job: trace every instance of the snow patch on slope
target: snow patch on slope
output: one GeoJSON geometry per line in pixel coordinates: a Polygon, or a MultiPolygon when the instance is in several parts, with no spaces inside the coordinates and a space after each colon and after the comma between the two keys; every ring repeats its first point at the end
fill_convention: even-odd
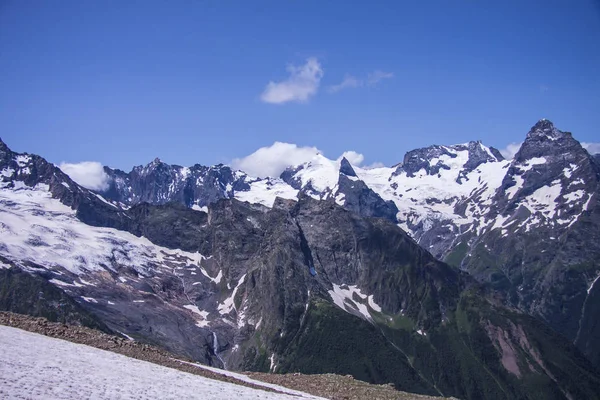
{"type": "Polygon", "coordinates": [[[368,321],[372,320],[371,314],[367,305],[376,312],[381,312],[381,307],[374,302],[372,295],[364,295],[356,285],[341,285],[333,284],[333,290],[328,291],[336,306],[349,313],[360,316],[368,321]]]}
{"type": "Polygon", "coordinates": [[[441,168],[437,175],[429,175],[425,169],[418,170],[412,177],[403,171],[395,175],[396,168],[385,168],[363,169],[354,167],[358,177],[385,200],[392,200],[399,209],[398,218],[401,227],[410,233],[412,226],[422,225],[423,230],[427,231],[437,220],[449,220],[458,226],[471,223],[480,218],[491,204],[491,200],[505,175],[505,167],[509,165],[510,161],[491,162],[483,163],[473,170],[465,174],[463,179],[458,182],[459,176],[464,173],[463,167],[468,159],[468,150],[456,151],[449,146],[445,149],[457,156],[453,158],[447,155],[443,155],[430,161],[431,166],[441,162],[451,169],[441,168]],[[466,211],[465,216],[458,215],[455,211],[455,205],[473,196],[475,197],[466,211]]]}
{"type": "Polygon", "coordinates": [[[521,170],[523,172],[525,172],[531,170],[535,165],[539,165],[547,163],[547,161],[545,157],[534,157],[524,162],[526,163],[519,164],[515,164],[515,166],[521,170]]]}
{"type": "Polygon", "coordinates": [[[250,190],[246,191],[236,191],[234,195],[235,198],[241,201],[246,201],[253,204],[261,204],[268,207],[272,207],[276,198],[279,197],[286,199],[296,199],[297,197],[298,191],[280,179],[261,179],[250,183],[250,190]]]}
{"type": "Polygon", "coordinates": [[[556,212],[556,208],[557,204],[556,201],[562,190],[562,186],[560,180],[554,180],[550,186],[543,186],[539,188],[529,196],[525,197],[521,204],[527,207],[533,214],[537,211],[541,212],[546,218],[553,218],[556,212]]]}
{"type": "Polygon", "coordinates": [[[221,315],[229,314],[234,308],[235,310],[235,305],[234,300],[238,290],[245,280],[246,274],[243,274],[239,279],[237,284],[233,290],[231,295],[227,298],[220,304],[218,305],[217,309],[221,315]]]}
{"type": "MultiPolygon", "coordinates": [[[[79,221],[75,215],[75,211],[52,198],[47,185],[41,185],[31,188],[24,185],[16,189],[0,188],[0,232],[2,236],[2,245],[0,245],[0,255],[13,260],[26,269],[23,261],[28,261],[49,269],[61,267],[76,275],[107,270],[118,272],[114,268],[114,261],[123,268],[131,268],[140,275],[147,276],[149,272],[166,261],[198,265],[203,256],[199,254],[170,249],[155,245],[147,239],[114,229],[89,226],[79,221]]],[[[63,286],[70,283],[56,283],[63,286]]]]}
{"type": "Polygon", "coordinates": [[[190,305],[192,304],[188,305],[184,305],[183,308],[185,308],[200,316],[200,320],[195,324],[199,327],[206,327],[210,324],[208,320],[207,319],[209,314],[210,313],[204,310],[200,310],[196,305],[190,305]]]}

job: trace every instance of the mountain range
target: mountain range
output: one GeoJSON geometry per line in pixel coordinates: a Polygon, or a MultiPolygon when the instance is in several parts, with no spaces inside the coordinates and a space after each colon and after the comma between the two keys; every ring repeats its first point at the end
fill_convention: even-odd
{"type": "Polygon", "coordinates": [[[0,305],[3,309],[84,324],[164,347],[173,352],[222,368],[277,372],[340,373],[377,383],[392,383],[401,390],[474,399],[519,398],[596,398],[600,396],[600,333],[596,323],[600,301],[600,290],[595,284],[600,275],[599,160],[583,149],[570,133],[560,131],[547,119],[534,124],[514,158],[506,161],[497,150],[476,141],[452,146],[437,145],[408,152],[401,163],[393,167],[366,169],[319,155],[306,163],[288,168],[278,177],[256,178],[225,165],[180,167],[156,160],[127,172],[104,167],[110,183],[106,191],[85,190],[57,167],[38,156],[14,153],[0,140],[0,305]]]}

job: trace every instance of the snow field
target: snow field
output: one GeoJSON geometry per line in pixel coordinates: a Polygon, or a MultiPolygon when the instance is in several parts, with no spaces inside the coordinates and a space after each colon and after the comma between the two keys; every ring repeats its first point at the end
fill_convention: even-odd
{"type": "MultiPolygon", "coordinates": [[[[319,399],[299,392],[294,395],[289,395],[264,391],[210,379],[91,347],[45,336],[10,327],[0,325],[0,399],[73,399],[77,398],[100,399],[254,399],[262,400],[281,399],[319,399]]],[[[284,390],[288,389],[264,383],[263,386],[284,390]]],[[[263,382],[252,381],[259,384],[263,382]]]]}

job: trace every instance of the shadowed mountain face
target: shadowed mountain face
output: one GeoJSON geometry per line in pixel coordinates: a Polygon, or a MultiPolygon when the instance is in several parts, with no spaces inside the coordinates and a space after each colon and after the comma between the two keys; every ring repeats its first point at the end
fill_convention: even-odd
{"type": "Polygon", "coordinates": [[[352,165],[345,159],[337,162],[318,156],[304,164],[288,168],[279,178],[253,178],[224,166],[186,168],[164,164],[157,160],[144,167],[136,167],[128,174],[107,169],[113,183],[104,196],[129,206],[145,201],[155,205],[174,201],[189,207],[203,207],[220,199],[233,198],[272,207],[276,197],[295,199],[302,193],[320,200],[333,200],[346,209],[368,217],[382,217],[399,225],[420,245],[438,258],[468,272],[480,281],[488,283],[505,294],[509,304],[546,322],[579,346],[596,365],[600,365],[600,337],[595,324],[596,280],[600,273],[598,202],[600,163],[597,155],[592,156],[567,132],[559,131],[549,120],[541,120],[531,128],[514,160],[505,160],[497,150],[475,141],[451,146],[436,145],[408,152],[400,165],[393,168],[363,169],[352,165]]]}
{"type": "MultiPolygon", "coordinates": [[[[296,200],[275,197],[271,207],[223,198],[200,212],[177,203],[153,205],[143,202],[128,208],[81,187],[40,157],[13,153],[4,144],[1,149],[0,218],[3,235],[0,245],[1,266],[12,274],[22,271],[44,281],[62,293],[107,328],[219,367],[277,372],[336,372],[378,383],[392,382],[400,389],[422,393],[450,395],[469,399],[526,398],[597,398],[600,394],[598,372],[569,341],[538,321],[504,305],[506,298],[481,286],[467,274],[436,259],[390,219],[365,216],[364,204],[382,204],[373,197],[374,190],[363,187],[350,204],[358,204],[357,210],[347,210],[336,187],[316,200],[312,192],[301,190],[296,200]]],[[[361,174],[345,166],[336,172],[339,186],[365,181],[351,179],[361,174]]],[[[22,307],[19,312],[35,312],[34,308],[22,307]]]]}

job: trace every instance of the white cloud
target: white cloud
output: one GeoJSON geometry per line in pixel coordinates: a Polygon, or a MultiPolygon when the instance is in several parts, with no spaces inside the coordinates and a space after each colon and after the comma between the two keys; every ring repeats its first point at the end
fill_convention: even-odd
{"type": "Polygon", "coordinates": [[[344,80],[340,83],[336,85],[332,85],[328,87],[328,92],[331,93],[335,93],[341,90],[349,88],[355,88],[359,87],[363,85],[363,81],[359,80],[353,76],[349,75],[344,76],[344,80]]]}
{"type": "Polygon", "coordinates": [[[321,152],[315,147],[300,147],[295,144],[276,142],[273,145],[260,148],[251,154],[242,158],[234,159],[231,164],[235,169],[239,169],[253,176],[262,177],[277,177],[289,166],[298,165],[311,160],[316,155],[321,152]]]}
{"type": "Polygon", "coordinates": [[[364,160],[364,155],[356,152],[354,151],[346,151],[339,157],[337,161],[341,161],[341,159],[345,157],[350,163],[351,164],[355,166],[360,166],[364,160]]]}
{"type": "Polygon", "coordinates": [[[390,72],[385,72],[380,70],[376,70],[368,75],[367,82],[368,84],[372,86],[377,84],[381,81],[385,79],[390,79],[394,77],[394,74],[390,72]]]}
{"type": "Polygon", "coordinates": [[[305,65],[299,66],[289,65],[286,70],[291,74],[286,80],[278,82],[269,82],[261,95],[261,101],[273,104],[282,104],[288,102],[307,102],[310,97],[314,96],[317,92],[324,72],[319,61],[315,58],[308,58],[305,65]]]}
{"type": "Polygon", "coordinates": [[[73,181],[86,188],[93,190],[98,190],[100,191],[108,189],[110,181],[109,176],[104,172],[102,164],[98,162],[84,161],[86,162],[74,163],[60,163],[59,168],[70,177],[73,181]]]}
{"type": "Polygon", "coordinates": [[[582,142],[581,144],[589,153],[593,155],[594,154],[600,153],[600,143],[594,143],[586,142],[582,142]]]}
{"type": "Polygon", "coordinates": [[[504,158],[509,160],[513,158],[520,148],[522,144],[522,142],[514,142],[509,144],[503,149],[499,149],[500,152],[504,158]]]}
{"type": "MultiPolygon", "coordinates": [[[[296,166],[311,161],[318,154],[324,155],[322,151],[315,147],[302,147],[295,144],[279,142],[275,142],[270,146],[262,147],[251,154],[245,157],[234,159],[231,163],[232,167],[243,171],[252,176],[261,177],[279,177],[282,172],[289,166],[296,166]]],[[[346,151],[335,161],[339,162],[344,156],[353,166],[360,166],[364,161],[364,155],[354,151],[346,151]]],[[[373,168],[383,166],[381,163],[375,163],[363,168],[373,168]]]]}
{"type": "Polygon", "coordinates": [[[388,72],[384,72],[379,70],[375,70],[367,75],[367,79],[358,79],[351,75],[346,75],[341,83],[336,85],[332,85],[328,87],[328,93],[336,93],[344,89],[355,88],[361,87],[366,85],[369,86],[374,86],[378,84],[383,80],[393,78],[395,74],[388,72]]]}

